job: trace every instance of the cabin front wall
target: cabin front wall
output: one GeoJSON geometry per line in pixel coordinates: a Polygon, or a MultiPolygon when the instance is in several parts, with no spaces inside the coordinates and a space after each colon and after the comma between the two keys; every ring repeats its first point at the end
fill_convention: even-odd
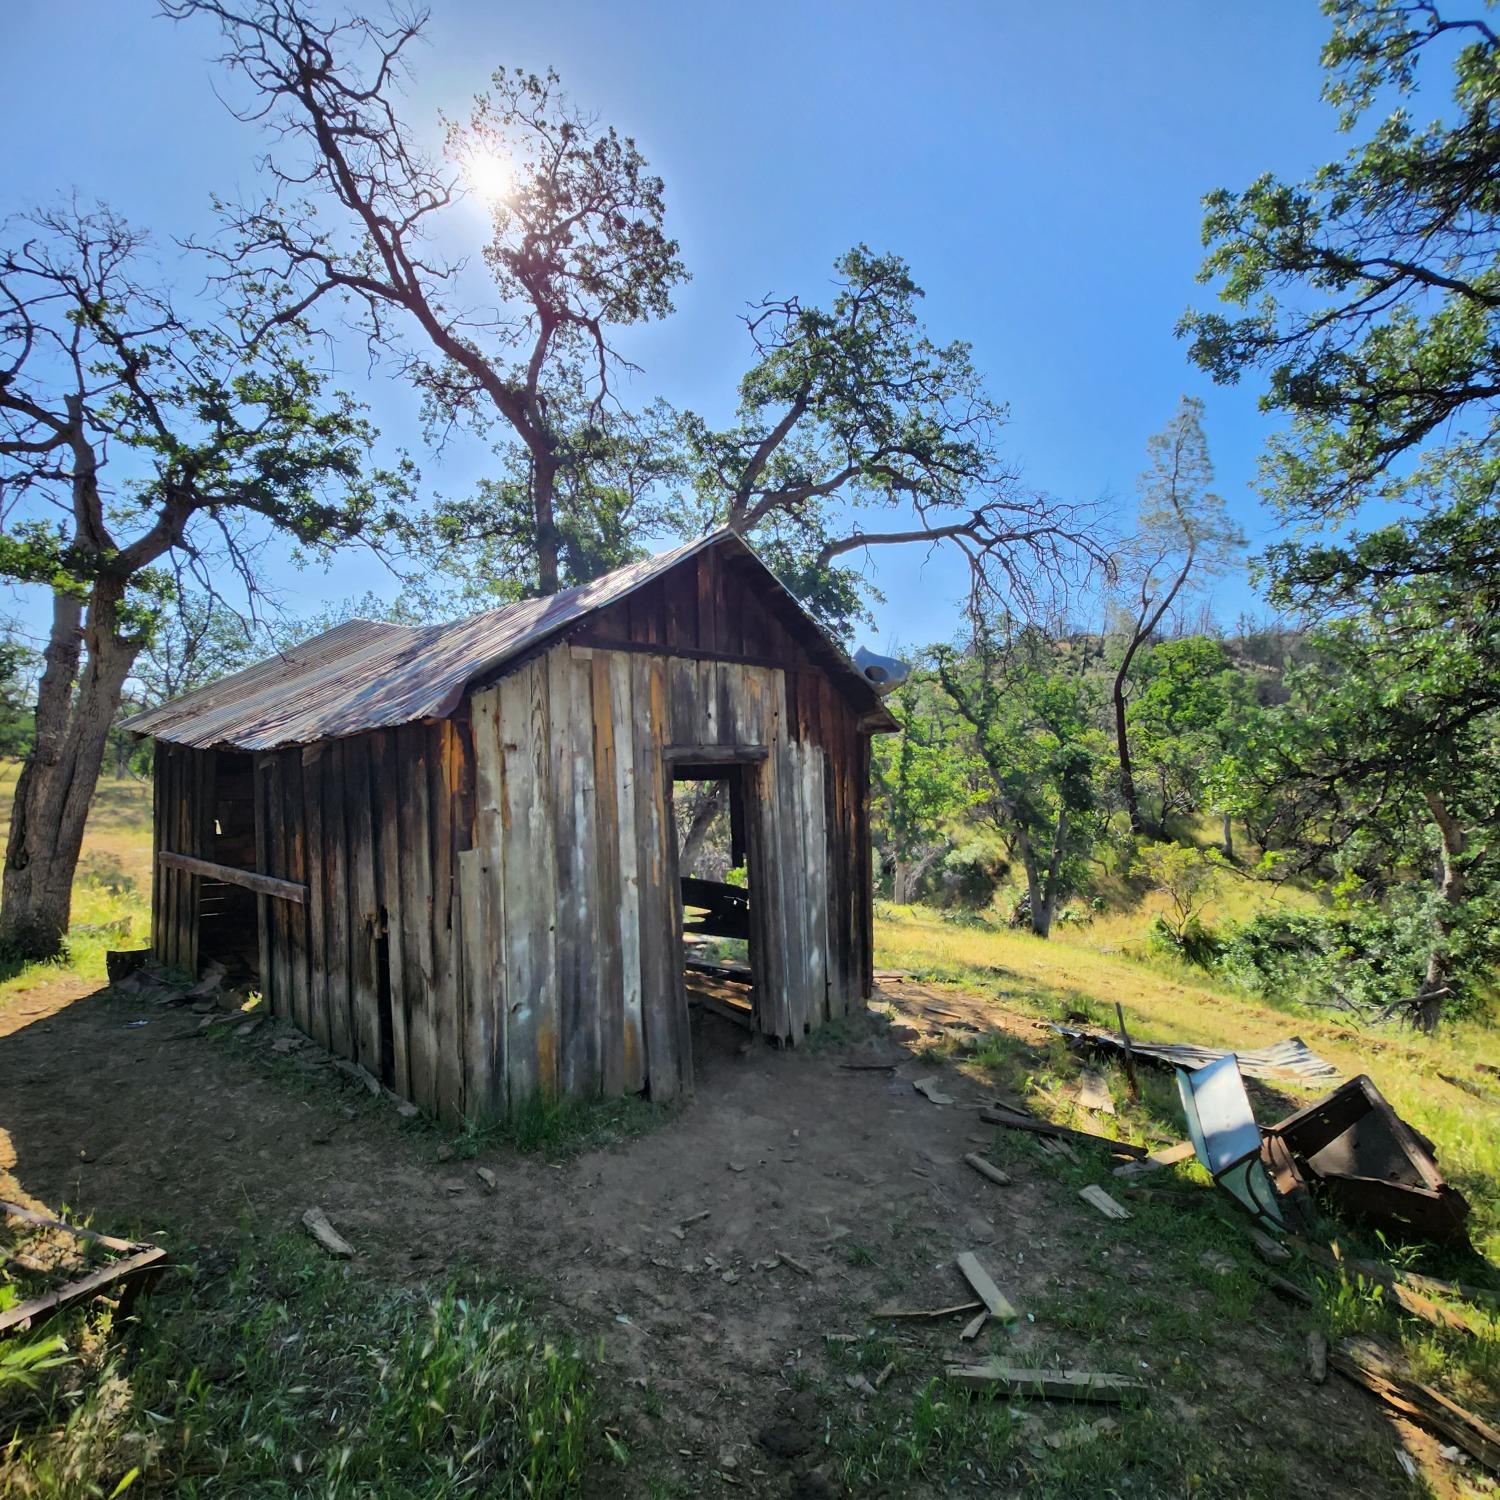
{"type": "Polygon", "coordinates": [[[786,673],[777,668],[563,644],[470,698],[476,783],[474,848],[459,857],[466,982],[469,1098],[495,1112],[531,1094],[611,1094],[645,1089],[659,1099],[692,1087],[692,1059],[679,939],[681,917],[671,805],[673,755],[691,762],[693,749],[741,753],[747,785],[758,1025],[766,1034],[794,1043],[864,993],[845,937],[830,926],[830,861],[844,853],[829,833],[827,756],[816,742],[794,736],[786,673]]]}

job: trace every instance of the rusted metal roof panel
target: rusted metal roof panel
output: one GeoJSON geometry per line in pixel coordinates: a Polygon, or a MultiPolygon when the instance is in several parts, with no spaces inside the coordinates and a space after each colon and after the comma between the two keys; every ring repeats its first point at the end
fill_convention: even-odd
{"type": "MultiPolygon", "coordinates": [[[[366,621],[349,622],[242,671],[126,720],[123,727],[134,733],[197,748],[226,747],[257,751],[314,742],[451,714],[471,682],[498,672],[507,664],[708,547],[726,545],[755,557],[752,549],[731,533],[721,531],[617,570],[587,584],[544,598],[524,601],[449,624],[412,628],[366,621]]],[[[821,639],[829,660],[878,706],[878,696],[832,642],[804,615],[807,624],[821,639]]]]}

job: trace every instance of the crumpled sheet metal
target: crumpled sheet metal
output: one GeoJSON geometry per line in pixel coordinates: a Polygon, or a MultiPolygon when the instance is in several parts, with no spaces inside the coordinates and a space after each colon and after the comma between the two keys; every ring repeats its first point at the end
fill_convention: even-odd
{"type": "Polygon", "coordinates": [[[1189,1134],[1198,1157],[1218,1185],[1226,1190],[1256,1219],[1272,1229],[1280,1229],[1285,1223],[1280,1200],[1261,1158],[1261,1135],[1234,1054],[1228,1054],[1197,1070],[1177,1069],[1177,1080],[1189,1134]]]}
{"type": "MultiPolygon", "coordinates": [[[[1300,1038],[1294,1037],[1266,1048],[1232,1052],[1188,1043],[1163,1043],[1141,1042],[1132,1037],[1130,1043],[1131,1053],[1171,1066],[1192,1070],[1201,1069],[1232,1055],[1237,1059],[1241,1073],[1247,1076],[1270,1080],[1296,1078],[1335,1084],[1343,1076],[1336,1068],[1312,1052],[1300,1038]]],[[[1118,1034],[1054,1024],[1050,1029],[1066,1037],[1122,1054],[1125,1046],[1118,1034]]]]}

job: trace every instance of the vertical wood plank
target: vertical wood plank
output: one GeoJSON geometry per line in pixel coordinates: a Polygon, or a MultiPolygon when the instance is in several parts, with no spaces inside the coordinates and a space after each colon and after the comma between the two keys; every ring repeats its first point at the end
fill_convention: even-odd
{"type": "Polygon", "coordinates": [[[615,748],[618,856],[620,889],[619,912],[622,982],[622,1018],[621,1049],[625,1091],[638,1092],[645,1086],[646,1072],[641,945],[643,907],[639,865],[636,762],[635,758],[636,722],[630,654],[615,652],[609,654],[609,668],[613,740],[615,748]]]}
{"type": "Polygon", "coordinates": [[[322,759],[322,805],[323,863],[325,885],[323,958],[327,971],[328,1045],[338,1056],[354,1057],[351,994],[352,953],[351,949],[348,840],[345,818],[345,768],[348,740],[337,740],[326,746],[322,759]]]}
{"type": "Polygon", "coordinates": [[[665,857],[665,841],[668,833],[663,789],[664,767],[659,749],[665,694],[658,705],[652,678],[661,668],[660,660],[638,654],[631,661],[632,695],[635,711],[634,753],[637,799],[637,859],[640,888],[640,930],[643,1014],[648,1088],[652,1099],[670,1099],[677,1094],[678,1073],[668,952],[672,908],[665,857]]]}
{"type": "MultiPolygon", "coordinates": [[[[306,803],[303,789],[301,754],[296,750],[281,752],[282,766],[284,849],[287,878],[302,884],[309,884],[310,844],[306,820],[306,803]]],[[[283,931],[286,948],[285,978],[291,994],[292,1009],[304,1031],[309,1027],[311,1009],[310,994],[312,963],[308,914],[305,907],[278,902],[284,909],[283,931]]]]}
{"type": "MultiPolygon", "coordinates": [[[[252,771],[253,820],[255,843],[255,870],[263,874],[270,874],[268,828],[270,813],[266,791],[266,755],[256,754],[251,757],[252,771]]],[[[257,924],[257,980],[259,989],[273,1014],[285,1018],[284,1002],[272,993],[271,974],[271,898],[257,893],[256,900],[257,924]]]]}
{"type": "Polygon", "coordinates": [[[380,1013],[380,990],[378,970],[379,906],[376,884],[377,855],[372,812],[372,786],[370,772],[370,735],[359,735],[344,742],[345,826],[347,830],[352,1028],[355,1059],[375,1076],[381,1078],[383,1066],[380,1013]]]}
{"type": "Polygon", "coordinates": [[[508,1107],[506,1051],[506,990],[504,924],[504,879],[502,837],[503,773],[498,722],[500,689],[496,687],[474,695],[470,699],[475,771],[475,850],[479,860],[474,878],[480,886],[474,901],[478,930],[466,938],[469,950],[467,1088],[471,1112],[503,1116],[508,1107]]]}
{"type": "Polygon", "coordinates": [[[398,752],[395,730],[380,730],[370,737],[371,779],[381,793],[372,810],[375,821],[374,833],[378,849],[378,897],[386,949],[391,1034],[387,1073],[381,1073],[395,1093],[413,1102],[409,1057],[406,992],[405,929],[402,903],[402,862],[398,752]]]}
{"type": "Polygon", "coordinates": [[[610,654],[596,650],[590,660],[594,802],[594,861],[596,902],[597,1048],[601,1090],[610,1097],[626,1091],[624,1045],[624,974],[621,946],[624,918],[620,868],[621,828],[611,681],[610,654]]]}
{"type": "MultiPolygon", "coordinates": [[[[331,747],[323,743],[305,746],[300,757],[302,801],[307,831],[307,916],[309,975],[308,1006],[297,1023],[320,1044],[329,1047],[331,1036],[332,985],[329,960],[327,871],[330,834],[325,818],[325,763],[331,747]]],[[[289,961],[293,942],[289,931],[286,938],[289,961]]]]}
{"type": "Polygon", "coordinates": [[[499,721],[503,769],[502,842],[504,854],[507,1003],[507,1066],[512,1110],[534,1095],[552,1098],[557,1088],[556,869],[548,808],[551,778],[547,757],[547,663],[544,657],[501,681],[499,721]]]}
{"type": "Polygon", "coordinates": [[[432,1002],[434,976],[432,892],[432,858],[429,819],[429,783],[427,729],[421,723],[401,726],[396,732],[396,759],[399,772],[403,988],[406,1006],[407,1046],[411,1100],[430,1115],[437,1112],[436,1043],[432,1002]]]}
{"type": "Polygon", "coordinates": [[[453,813],[461,765],[456,731],[450,721],[444,719],[429,726],[430,806],[433,894],[434,983],[431,998],[433,1012],[435,1081],[438,1117],[453,1124],[463,1120],[462,1062],[458,1002],[456,991],[458,962],[454,931],[456,868],[454,864],[453,813]]]}

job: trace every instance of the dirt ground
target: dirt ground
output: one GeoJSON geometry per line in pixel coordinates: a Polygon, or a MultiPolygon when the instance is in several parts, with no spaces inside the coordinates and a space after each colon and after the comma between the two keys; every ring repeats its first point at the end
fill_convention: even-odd
{"type": "MultiPolygon", "coordinates": [[[[0,1012],[0,1195],[90,1214],[101,1229],[155,1233],[171,1248],[208,1247],[294,1225],[316,1203],[358,1250],[353,1275],[440,1285],[445,1271],[476,1265],[497,1269],[577,1336],[609,1387],[635,1461],[610,1487],[629,1494],[663,1471],[686,1477],[687,1493],[835,1494],[833,1428],[870,1421],[869,1395],[848,1386],[847,1344],[828,1335],[864,1335],[882,1302],[932,1308],[968,1299],[953,1258],[976,1250],[1023,1317],[1012,1330],[989,1326],[972,1345],[958,1341],[964,1318],[880,1326],[903,1340],[888,1395],[910,1402],[945,1362],[998,1355],[1143,1375],[1170,1421],[1196,1424],[1227,1450],[1265,1444],[1295,1455],[1306,1493],[1412,1494],[1395,1450],[1426,1441],[1388,1426],[1369,1399],[1333,1377],[1319,1389],[1294,1376],[1303,1335],[1293,1310],[1265,1290],[1242,1323],[1196,1332],[1198,1377],[1173,1380],[1175,1350],[1130,1340],[1132,1299],[1179,1305],[1189,1323],[1208,1295],[1088,1206],[1030,1139],[1009,1137],[1007,1189],[982,1180],[961,1158],[994,1140],[974,1109],[988,1097],[977,1078],[912,1053],[950,1028],[1004,1028],[1015,1042],[1035,1040],[1030,1021],[902,984],[885,992],[898,1024],[874,1017],[838,1042],[784,1053],[749,1041],[727,1021],[700,1014],[695,1025],[697,1098],[656,1131],[561,1163],[495,1149],[464,1160],[437,1130],[373,1106],[355,1083],[273,1039],[289,1035],[267,1021],[246,1038],[185,1009],[62,983],[25,993],[0,1012]],[[1118,1336],[1061,1327],[1044,1311],[1109,1295],[1119,1303],[1118,1336]],[[912,1087],[932,1075],[955,1102],[935,1105],[912,1087]],[[887,1061],[890,1072],[847,1066],[887,1061]],[[491,1191],[474,1168],[495,1173],[491,1191]]],[[[1026,1486],[975,1473],[963,1493],[1015,1493],[1026,1486]]],[[[1081,1414],[1031,1405],[1039,1437],[1081,1414]]]]}

